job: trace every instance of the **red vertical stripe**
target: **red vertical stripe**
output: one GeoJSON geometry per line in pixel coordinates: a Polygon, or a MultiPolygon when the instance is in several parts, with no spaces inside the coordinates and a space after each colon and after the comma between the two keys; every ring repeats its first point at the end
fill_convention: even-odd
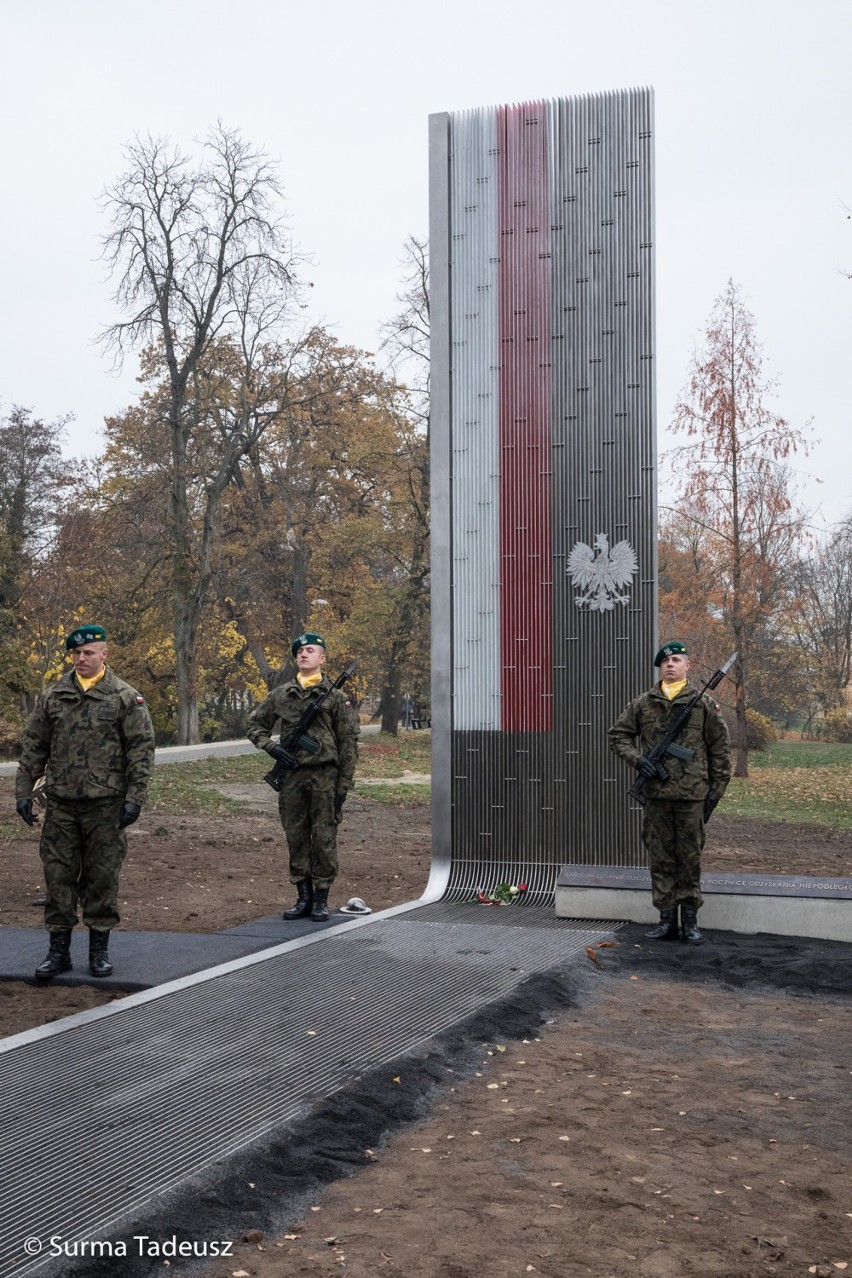
{"type": "Polygon", "coordinates": [[[553,662],[552,655],[552,513],[550,395],[551,334],[550,221],[547,181],[547,135],[544,103],[498,108],[500,265],[499,341],[500,345],[500,427],[501,657],[502,731],[549,731],[552,727],[553,662]]]}

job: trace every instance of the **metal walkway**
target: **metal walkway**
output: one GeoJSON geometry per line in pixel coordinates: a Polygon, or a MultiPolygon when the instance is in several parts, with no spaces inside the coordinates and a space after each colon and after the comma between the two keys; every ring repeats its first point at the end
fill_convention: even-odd
{"type": "Polygon", "coordinates": [[[0,1047],[0,1125],[3,1153],[0,1175],[0,1276],[23,1275],[49,1262],[47,1240],[54,1234],[68,1240],[104,1238],[119,1221],[139,1214],[152,1199],[223,1158],[304,1115],[315,1100],[329,1096],[380,1064],[393,1061],[513,990],[531,974],[559,966],[611,931],[612,925],[556,919],[550,906],[500,909],[440,902],[397,908],[218,968],[9,1040],[0,1047]],[[27,1256],[23,1241],[40,1239],[43,1252],[27,1256]]]}

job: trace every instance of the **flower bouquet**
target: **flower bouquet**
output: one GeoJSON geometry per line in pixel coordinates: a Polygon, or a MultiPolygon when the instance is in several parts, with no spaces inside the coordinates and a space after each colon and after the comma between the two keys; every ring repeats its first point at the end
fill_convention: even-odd
{"type": "Polygon", "coordinates": [[[516,904],[527,891],[529,886],[525,883],[513,884],[506,882],[500,882],[489,892],[480,887],[476,889],[476,895],[475,900],[480,903],[500,906],[516,904]]]}

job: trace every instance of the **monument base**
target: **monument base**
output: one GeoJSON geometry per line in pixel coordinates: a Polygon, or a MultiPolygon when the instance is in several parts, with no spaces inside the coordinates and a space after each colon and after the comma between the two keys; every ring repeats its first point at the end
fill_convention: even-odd
{"type": "MultiPolygon", "coordinates": [[[[747,934],[766,933],[852,942],[852,879],[721,873],[702,874],[701,887],[704,903],[698,919],[701,930],[717,929],[747,934]]],[[[568,865],[561,868],[555,891],[556,915],[561,918],[611,920],[653,924],[660,917],[651,900],[650,872],[644,868],[568,865]]]]}

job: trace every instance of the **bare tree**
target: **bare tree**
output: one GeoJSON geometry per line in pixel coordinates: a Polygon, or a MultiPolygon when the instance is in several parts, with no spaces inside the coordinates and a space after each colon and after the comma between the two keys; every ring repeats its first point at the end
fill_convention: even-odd
{"type": "Polygon", "coordinates": [[[774,599],[780,595],[782,578],[792,562],[796,541],[804,525],[804,512],[796,506],[787,458],[798,451],[808,451],[804,433],[766,407],[772,385],[764,378],[762,353],[756,339],[754,318],[745,306],[741,290],[731,281],[717,300],[705,334],[705,348],[693,358],[687,392],[676,406],[672,429],[688,436],[691,442],[673,451],[679,499],[673,507],[679,519],[697,524],[704,531],[709,575],[718,607],[740,657],[735,670],[737,739],[736,776],[748,776],[746,719],[748,662],[757,632],[763,627],[774,599]]]}
{"type": "Polygon", "coordinates": [[[14,405],[0,422],[0,661],[3,671],[3,682],[13,695],[19,709],[25,713],[31,706],[33,672],[29,663],[22,659],[20,637],[21,613],[31,589],[33,578],[48,557],[60,509],[66,476],[61,454],[61,442],[67,419],[47,422],[34,418],[30,410],[14,405]]]}
{"type": "Polygon", "coordinates": [[[807,664],[816,704],[825,714],[842,707],[852,674],[852,519],[847,519],[813,555],[800,562],[795,580],[796,605],[792,628],[795,645],[807,664]]]}
{"type": "Polygon", "coordinates": [[[400,310],[384,328],[384,346],[393,370],[406,381],[409,423],[400,422],[400,447],[396,461],[403,477],[409,515],[410,535],[408,551],[400,568],[404,579],[393,618],[385,683],[381,700],[382,713],[381,730],[396,734],[413,639],[422,628],[423,613],[428,612],[430,587],[429,358],[430,331],[428,242],[411,235],[404,246],[402,287],[396,297],[400,310]]]}
{"type": "Polygon", "coordinates": [[[211,552],[217,529],[221,495],[237,464],[255,445],[273,417],[286,387],[270,384],[268,369],[280,369],[278,342],[299,304],[297,261],[288,230],[279,213],[281,191],[269,158],[220,123],[210,132],[197,164],[163,139],[138,139],[126,149],[127,170],[103,195],[112,227],[103,239],[104,255],[117,282],[114,296],[124,316],[105,330],[103,340],[119,360],[129,351],[149,347],[167,370],[168,396],[163,410],[169,443],[169,526],[179,743],[195,742],[199,734],[196,639],[211,580],[211,552]],[[219,362],[209,357],[215,345],[237,348],[242,360],[236,387],[230,377],[227,401],[218,400],[205,376],[219,362]]]}

